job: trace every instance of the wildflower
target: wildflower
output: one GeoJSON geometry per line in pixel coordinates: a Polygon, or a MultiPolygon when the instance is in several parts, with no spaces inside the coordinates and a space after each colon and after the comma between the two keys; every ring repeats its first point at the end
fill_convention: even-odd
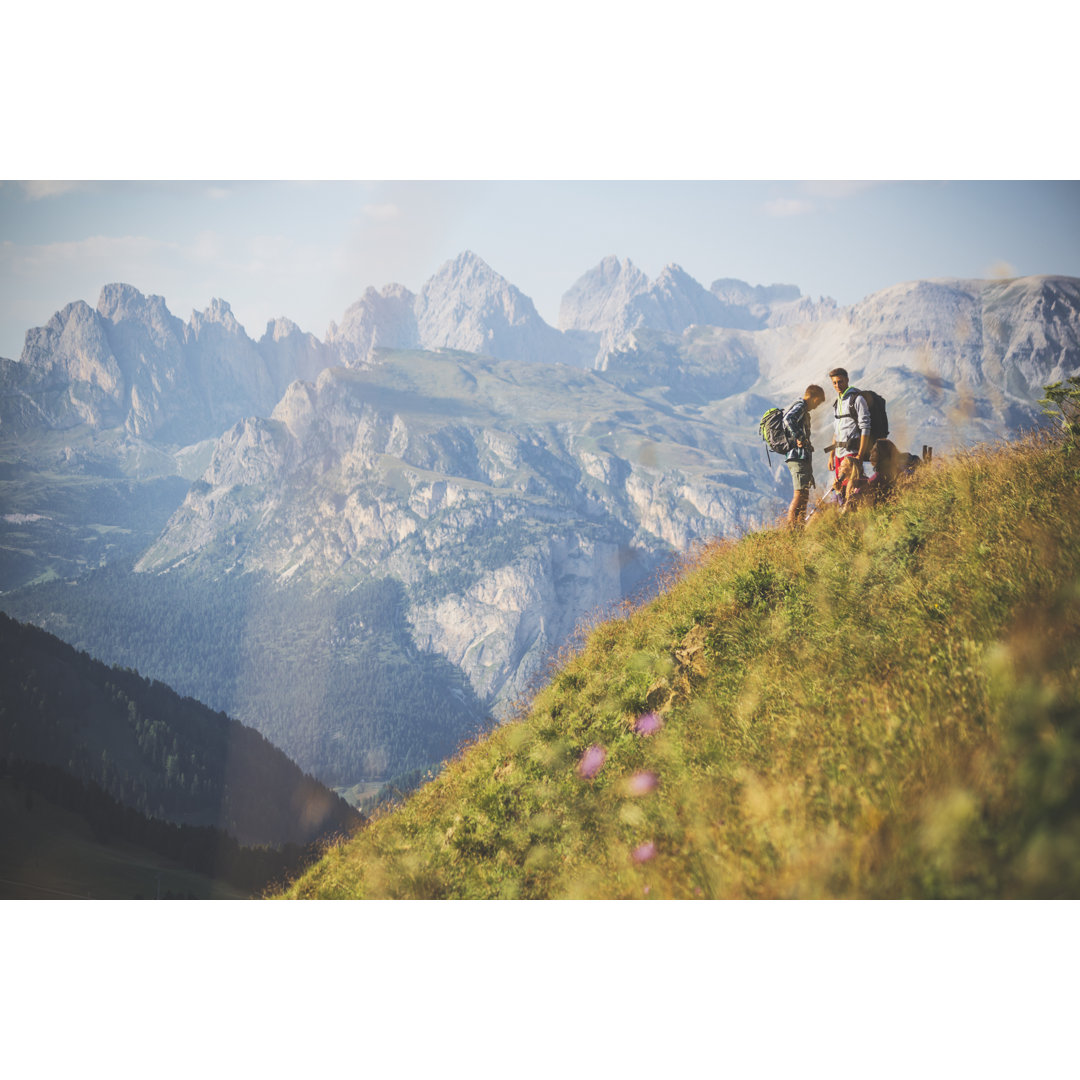
{"type": "Polygon", "coordinates": [[[606,753],[603,747],[594,744],[587,749],[581,759],[578,766],[578,775],[585,779],[592,779],[597,775],[604,763],[606,757],[606,753]]]}
{"type": "Polygon", "coordinates": [[[656,848],[655,843],[650,840],[636,847],[632,853],[632,858],[635,863],[643,863],[653,858],[656,853],[656,848]]]}
{"type": "Polygon", "coordinates": [[[638,796],[647,794],[654,790],[659,785],[659,777],[655,772],[647,771],[641,771],[636,773],[627,781],[626,786],[627,793],[634,796],[638,796]]]}
{"type": "Polygon", "coordinates": [[[635,732],[641,735],[650,735],[657,731],[662,725],[662,721],[658,714],[654,712],[650,712],[640,717],[637,721],[634,728],[635,732]]]}

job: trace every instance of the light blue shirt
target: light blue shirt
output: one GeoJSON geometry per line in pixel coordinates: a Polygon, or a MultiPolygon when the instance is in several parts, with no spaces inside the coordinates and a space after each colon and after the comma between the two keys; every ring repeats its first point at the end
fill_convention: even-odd
{"type": "Polygon", "coordinates": [[[871,430],[870,410],[865,398],[856,388],[849,386],[835,402],[833,407],[835,443],[838,450],[846,447],[848,442],[855,437],[864,434],[869,435],[871,430]]]}

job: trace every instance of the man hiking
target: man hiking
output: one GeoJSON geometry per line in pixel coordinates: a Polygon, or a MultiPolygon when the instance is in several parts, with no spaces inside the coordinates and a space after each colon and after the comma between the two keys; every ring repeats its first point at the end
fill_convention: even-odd
{"type": "Polygon", "coordinates": [[[833,407],[834,425],[834,441],[829,450],[828,464],[830,471],[836,472],[844,457],[857,456],[860,461],[867,461],[872,446],[870,409],[865,398],[856,388],[849,386],[847,370],[840,368],[835,368],[829,372],[830,380],[838,395],[833,407]]]}
{"type": "Polygon", "coordinates": [[[820,386],[812,384],[806,388],[802,398],[796,401],[783,415],[782,423],[792,447],[785,457],[793,479],[794,495],[788,511],[787,520],[790,527],[795,528],[803,524],[810,491],[815,485],[812,468],[811,411],[825,401],[825,392],[820,386]]]}

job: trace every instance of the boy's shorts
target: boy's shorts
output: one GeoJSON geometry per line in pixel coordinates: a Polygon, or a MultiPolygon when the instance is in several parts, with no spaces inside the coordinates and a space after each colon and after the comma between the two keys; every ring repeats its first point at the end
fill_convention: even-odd
{"type": "Polygon", "coordinates": [[[815,483],[811,463],[805,459],[796,461],[788,461],[787,464],[793,479],[795,491],[808,490],[814,487],[815,483]]]}

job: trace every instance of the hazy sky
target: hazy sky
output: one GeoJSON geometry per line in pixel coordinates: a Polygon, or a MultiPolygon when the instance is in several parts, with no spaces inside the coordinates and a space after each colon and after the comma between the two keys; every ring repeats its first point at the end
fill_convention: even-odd
{"type": "Polygon", "coordinates": [[[562,293],[607,254],[630,259],[652,278],[674,261],[707,287],[718,277],[742,278],[752,284],[788,283],[846,304],[893,283],[918,278],[1007,276],[1050,273],[1080,276],[1080,182],[757,182],[741,181],[559,182],[156,182],[0,183],[0,355],[18,358],[27,331],[76,298],[95,305],[102,285],[119,280],[164,297],[172,313],[185,320],[215,297],[227,300],[251,337],[261,336],[269,319],[283,315],[320,337],[366,289],[398,281],[416,292],[442,263],[469,248],[533,299],[541,316],[555,325],[562,293]]]}

